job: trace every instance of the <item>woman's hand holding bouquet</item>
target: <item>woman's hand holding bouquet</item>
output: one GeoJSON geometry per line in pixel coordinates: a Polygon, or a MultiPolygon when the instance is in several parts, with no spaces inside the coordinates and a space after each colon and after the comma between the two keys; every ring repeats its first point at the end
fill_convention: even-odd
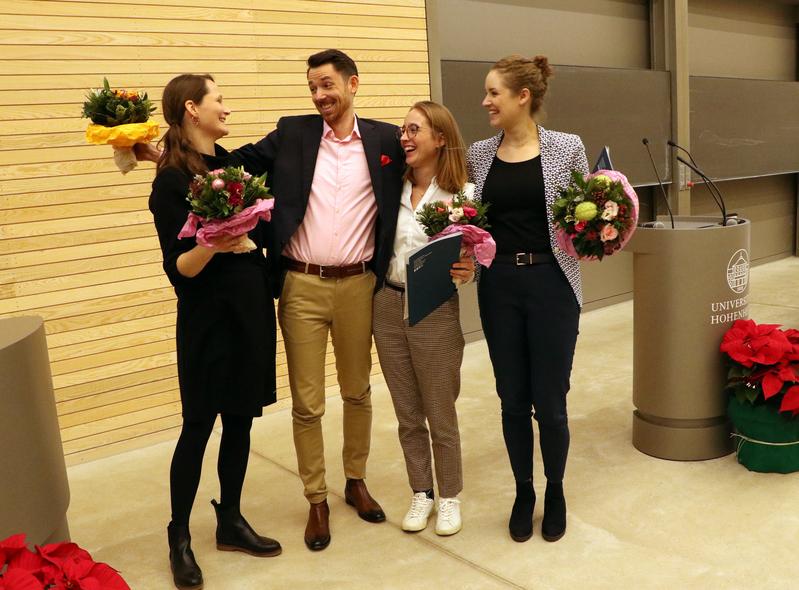
{"type": "Polygon", "coordinates": [[[115,163],[122,173],[125,174],[135,168],[137,159],[131,147],[138,143],[146,143],[158,137],[159,131],[158,123],[148,119],[156,108],[148,98],[147,93],[142,93],[120,89],[111,89],[108,81],[105,77],[103,88],[89,91],[83,106],[82,117],[89,118],[92,122],[86,129],[86,138],[89,143],[100,144],[109,144],[113,146],[115,163]]]}
{"type": "Polygon", "coordinates": [[[578,171],[572,171],[572,183],[560,191],[560,197],[552,204],[553,217],[558,245],[569,255],[577,259],[599,260],[620,250],[626,245],[635,230],[639,211],[637,195],[623,174],[610,170],[600,170],[584,176],[578,171]]]}
{"type": "MultiPolygon", "coordinates": [[[[431,241],[455,233],[462,233],[461,257],[475,257],[482,266],[490,267],[496,253],[496,243],[485,228],[489,227],[485,215],[488,205],[467,199],[462,191],[454,195],[450,201],[436,201],[425,204],[417,215],[417,219],[424,229],[431,241]]],[[[457,287],[464,282],[462,278],[452,278],[457,287]]],[[[459,266],[466,266],[462,258],[459,266]]]]}
{"type": "Polygon", "coordinates": [[[191,183],[187,199],[192,207],[186,222],[178,235],[179,239],[195,236],[198,244],[222,252],[245,252],[255,249],[256,245],[246,235],[250,230],[254,229],[259,220],[269,221],[271,217],[271,210],[274,206],[274,199],[265,185],[266,175],[255,177],[249,174],[241,167],[229,167],[210,171],[204,176],[196,175],[191,183]]]}

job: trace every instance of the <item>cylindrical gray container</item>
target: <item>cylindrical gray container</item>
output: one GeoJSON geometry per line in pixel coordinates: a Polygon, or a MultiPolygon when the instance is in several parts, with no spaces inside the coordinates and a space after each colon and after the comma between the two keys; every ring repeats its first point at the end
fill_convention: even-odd
{"type": "Polygon", "coordinates": [[[659,217],[665,228],[639,227],[626,248],[634,253],[634,313],[633,444],[638,450],[656,457],[674,460],[706,460],[732,452],[731,429],[726,414],[726,396],[723,392],[726,375],[719,347],[723,334],[735,320],[748,318],[750,222],[740,219],[738,225],[721,226],[717,217],[675,217],[675,229],[671,228],[668,217],[659,217]]]}
{"type": "Polygon", "coordinates": [[[42,544],[70,540],[66,514],[70,499],[68,482],[58,422],[43,321],[40,317],[16,317],[0,319],[0,450],[0,540],[17,533],[25,533],[29,544],[42,544]]]}

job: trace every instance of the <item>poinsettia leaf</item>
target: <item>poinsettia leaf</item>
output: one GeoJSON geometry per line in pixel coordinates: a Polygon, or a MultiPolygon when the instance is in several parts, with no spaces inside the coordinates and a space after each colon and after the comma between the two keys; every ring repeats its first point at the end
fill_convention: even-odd
{"type": "MultiPolygon", "coordinates": [[[[87,577],[94,580],[100,585],[95,587],[99,590],[131,590],[119,573],[111,567],[103,563],[96,563],[87,577]]],[[[81,586],[86,590],[95,590],[88,586],[81,586]]]]}
{"type": "Polygon", "coordinates": [[[738,364],[733,364],[730,368],[728,372],[728,378],[740,378],[745,376],[746,372],[744,367],[738,364]]]}
{"type": "Polygon", "coordinates": [[[790,382],[795,380],[796,374],[794,368],[787,364],[779,365],[778,372],[778,376],[784,381],[790,382]]]}
{"type": "Polygon", "coordinates": [[[771,372],[765,374],[761,383],[764,397],[767,400],[779,392],[782,388],[784,381],[777,375],[771,372]]]}
{"type": "Polygon", "coordinates": [[[2,541],[0,541],[0,570],[2,570],[4,565],[17,553],[21,551],[27,551],[27,546],[25,540],[25,533],[13,535],[2,541]]]}
{"type": "Polygon", "coordinates": [[[0,589],[11,590],[43,590],[44,586],[31,572],[19,569],[9,569],[0,580],[0,589]]]}
{"type": "Polygon", "coordinates": [[[787,411],[792,411],[795,416],[799,411],[799,385],[794,385],[787,390],[783,396],[779,412],[787,411]]]}
{"type": "Polygon", "coordinates": [[[35,572],[40,570],[48,563],[38,554],[27,550],[17,552],[9,559],[8,564],[9,568],[20,569],[31,572],[35,572]]]}

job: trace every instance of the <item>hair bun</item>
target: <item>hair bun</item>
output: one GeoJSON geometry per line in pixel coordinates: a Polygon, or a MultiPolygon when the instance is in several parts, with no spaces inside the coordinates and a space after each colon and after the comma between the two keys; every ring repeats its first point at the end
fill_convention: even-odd
{"type": "Polygon", "coordinates": [[[553,72],[553,68],[549,64],[548,57],[541,55],[539,55],[534,57],[532,61],[539,70],[544,81],[551,77],[553,72]]]}

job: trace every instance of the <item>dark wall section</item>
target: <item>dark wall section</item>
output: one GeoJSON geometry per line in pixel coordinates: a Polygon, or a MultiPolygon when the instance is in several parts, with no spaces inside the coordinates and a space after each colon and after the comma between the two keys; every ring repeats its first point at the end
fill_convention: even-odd
{"type": "MultiPolygon", "coordinates": [[[[756,261],[763,261],[794,254],[794,236],[796,232],[795,198],[796,192],[796,176],[792,174],[781,175],[741,180],[735,180],[717,183],[725,201],[728,210],[752,221],[751,236],[751,260],[756,261]]],[[[704,185],[696,185],[692,190],[692,215],[718,215],[718,208],[713,201],[704,185]]]]}
{"type": "MultiPolygon", "coordinates": [[[[614,167],[625,173],[634,185],[650,185],[658,182],[641,141],[642,137],[648,137],[661,176],[669,180],[666,142],[669,138],[671,121],[669,73],[657,71],[567,66],[556,66],[544,107],[545,112],[541,122],[546,128],[578,134],[584,141],[590,165],[594,164],[603,146],[609,146],[614,167]]],[[[441,61],[443,100],[457,118],[467,144],[497,133],[488,125],[485,110],[480,106],[484,93],[484,78],[493,62],[441,61]]]]}
{"type": "Polygon", "coordinates": [[[798,172],[799,168],[799,83],[794,82],[702,77],[692,76],[690,81],[691,119],[691,145],[694,156],[711,178],[729,179],[798,172]]]}

